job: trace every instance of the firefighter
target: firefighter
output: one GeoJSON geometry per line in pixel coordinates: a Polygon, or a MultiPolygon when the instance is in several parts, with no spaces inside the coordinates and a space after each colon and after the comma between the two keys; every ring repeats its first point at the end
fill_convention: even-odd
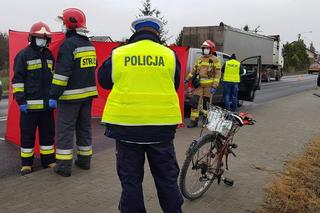
{"type": "Polygon", "coordinates": [[[62,21],[62,30],[65,34],[66,38],[59,49],[57,58],[56,71],[53,77],[52,84],[52,88],[50,92],[50,101],[57,104],[56,135],[56,156],[57,164],[55,171],[57,174],[65,177],[71,176],[71,172],[73,156],[73,148],[74,144],[73,140],[74,132],[76,133],[77,157],[75,164],[82,169],[86,170],[90,169],[91,158],[92,154],[92,139],[91,116],[92,99],[98,95],[95,82],[96,54],[95,48],[86,35],[88,32],[86,25],[86,19],[85,15],[81,10],[74,8],[68,8],[63,11],[62,15],[57,17],[62,21]]]}
{"type": "Polygon", "coordinates": [[[188,74],[186,78],[185,83],[192,81],[192,84],[195,89],[194,90],[192,96],[190,100],[191,109],[190,124],[186,127],[193,128],[198,126],[199,110],[202,98],[203,109],[207,111],[207,106],[211,101],[212,96],[216,91],[220,81],[221,73],[221,67],[219,59],[215,55],[215,44],[210,40],[205,40],[201,46],[202,50],[202,55],[196,62],[192,71],[188,74]]]}
{"type": "Polygon", "coordinates": [[[21,175],[25,175],[31,173],[33,164],[36,129],[39,128],[40,149],[41,163],[44,168],[50,167],[54,167],[55,163],[54,154],[54,123],[53,110],[55,106],[49,104],[49,94],[54,64],[54,58],[50,50],[47,48],[51,40],[51,33],[48,25],[42,22],[38,22],[33,25],[30,30],[28,39],[30,43],[27,47],[21,50],[16,56],[14,62],[14,75],[12,80],[13,94],[19,106],[20,112],[21,158],[22,162],[21,175]]]}
{"type": "Polygon", "coordinates": [[[180,72],[180,64],[174,52],[161,44],[159,35],[162,25],[159,19],[148,16],[138,18],[131,24],[135,32],[126,45],[114,49],[111,57],[104,62],[98,73],[99,84],[106,89],[112,89],[105,106],[102,122],[106,124],[106,131],[105,135],[116,140],[116,148],[117,170],[122,187],[122,192],[119,204],[119,210],[123,213],[146,212],[144,204],[142,184],[143,180],[145,156],[147,156],[149,164],[156,186],[161,207],[164,212],[180,213],[183,201],[177,183],[179,171],[173,142],[177,126],[181,121],[181,115],[178,97],[176,92],[179,86],[180,72]]]}
{"type": "Polygon", "coordinates": [[[238,105],[238,97],[239,85],[242,73],[243,74],[244,74],[244,70],[241,64],[237,59],[236,61],[236,55],[232,54],[229,61],[228,61],[224,64],[222,68],[222,72],[224,73],[223,78],[223,91],[225,106],[227,110],[231,110],[230,102],[232,101],[233,111],[237,113],[238,105]]]}

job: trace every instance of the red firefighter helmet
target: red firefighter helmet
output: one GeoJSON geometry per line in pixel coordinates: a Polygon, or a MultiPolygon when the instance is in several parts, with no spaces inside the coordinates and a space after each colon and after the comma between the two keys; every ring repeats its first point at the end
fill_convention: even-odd
{"type": "Polygon", "coordinates": [[[211,53],[214,53],[216,51],[215,47],[215,43],[214,42],[210,40],[206,40],[206,42],[205,40],[201,46],[201,48],[210,48],[211,53]]]}
{"type": "Polygon", "coordinates": [[[38,22],[34,24],[33,24],[30,30],[29,35],[29,39],[30,41],[31,37],[38,37],[47,38],[51,38],[51,33],[50,29],[47,24],[46,24],[42,22],[38,22]]]}
{"type": "Polygon", "coordinates": [[[74,8],[70,8],[63,10],[62,16],[58,16],[58,18],[62,20],[66,26],[67,29],[70,30],[74,30],[79,28],[86,29],[86,17],[84,13],[80,9],[74,8]]]}

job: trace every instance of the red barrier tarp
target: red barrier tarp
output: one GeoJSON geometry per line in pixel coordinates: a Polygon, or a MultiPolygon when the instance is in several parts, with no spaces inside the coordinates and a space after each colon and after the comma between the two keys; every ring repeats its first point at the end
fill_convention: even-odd
{"type": "MultiPolygon", "coordinates": [[[[20,144],[20,138],[19,119],[20,113],[16,101],[13,101],[12,86],[10,81],[9,96],[8,115],[6,136],[6,140],[14,143],[18,145],[20,144]]],[[[9,53],[10,75],[11,80],[13,76],[13,67],[14,59],[17,53],[22,49],[28,45],[28,33],[26,32],[9,31],[9,53]]],[[[170,48],[176,51],[178,57],[181,63],[181,71],[180,86],[178,92],[182,117],[184,110],[184,83],[183,83],[187,60],[188,58],[188,47],[170,46],[170,48]]],[[[107,57],[111,55],[112,49],[120,45],[120,43],[112,42],[93,42],[97,52],[98,68],[100,67],[107,57]]],[[[94,99],[93,103],[92,112],[92,116],[101,117],[104,107],[105,103],[110,92],[101,88],[97,82],[98,94],[99,92],[98,98],[94,99]]],[[[56,58],[59,47],[63,41],[64,37],[64,33],[52,33],[52,41],[49,47],[53,54],[56,58]]],[[[38,153],[39,147],[37,142],[35,152],[38,153]]],[[[38,142],[38,136],[37,139],[38,142]]]]}

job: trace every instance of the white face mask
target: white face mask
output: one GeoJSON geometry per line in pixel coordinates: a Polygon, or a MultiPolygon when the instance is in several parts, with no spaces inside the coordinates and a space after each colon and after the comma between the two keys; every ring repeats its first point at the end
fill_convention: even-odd
{"type": "Polygon", "coordinates": [[[65,24],[64,23],[61,27],[61,29],[64,34],[67,33],[67,29],[65,24]]]}
{"type": "Polygon", "coordinates": [[[43,38],[36,38],[35,41],[37,46],[40,47],[45,47],[47,43],[47,40],[43,38]]]}
{"type": "Polygon", "coordinates": [[[205,55],[209,55],[210,53],[210,49],[204,48],[203,51],[204,56],[205,55]]]}

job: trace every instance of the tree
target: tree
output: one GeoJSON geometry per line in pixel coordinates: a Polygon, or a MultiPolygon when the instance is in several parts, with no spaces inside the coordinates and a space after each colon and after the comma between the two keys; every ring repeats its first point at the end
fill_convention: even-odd
{"type": "Polygon", "coordinates": [[[160,32],[160,39],[162,43],[166,43],[166,42],[169,38],[167,37],[168,33],[168,30],[165,30],[164,28],[167,24],[168,22],[161,13],[158,9],[152,7],[151,2],[151,0],[144,0],[146,1],[142,3],[143,8],[139,8],[140,14],[138,14],[138,17],[145,16],[152,16],[157,18],[160,19],[163,25],[163,27],[160,32]]]}
{"type": "Polygon", "coordinates": [[[7,69],[8,67],[8,56],[9,58],[8,49],[8,34],[4,33],[0,33],[0,70],[7,69]]]}
{"type": "Polygon", "coordinates": [[[288,42],[283,46],[284,66],[284,70],[287,72],[302,71],[308,69],[308,68],[310,64],[306,50],[306,46],[303,41],[304,40],[300,39],[299,40],[289,43],[288,42]]]}
{"type": "Polygon", "coordinates": [[[311,52],[315,53],[316,51],[316,50],[314,46],[312,41],[310,44],[309,50],[310,49],[311,52]]]}
{"type": "Polygon", "coordinates": [[[182,46],[183,30],[181,30],[177,38],[176,37],[176,41],[175,44],[179,46],[182,46]]]}

